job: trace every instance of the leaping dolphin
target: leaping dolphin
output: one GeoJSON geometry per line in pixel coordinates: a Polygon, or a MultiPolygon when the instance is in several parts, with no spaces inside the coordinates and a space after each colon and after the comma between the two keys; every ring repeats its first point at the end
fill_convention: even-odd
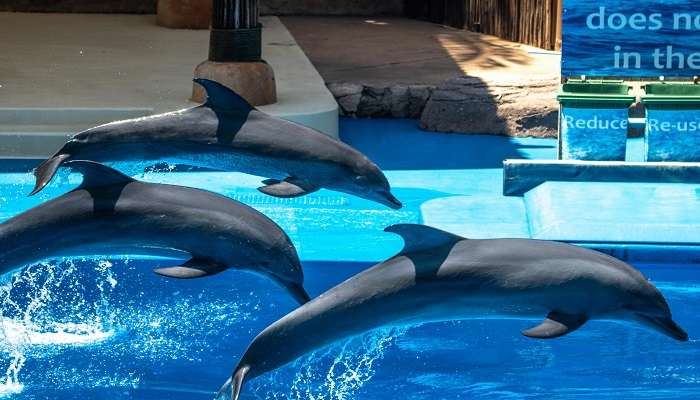
{"type": "Polygon", "coordinates": [[[207,90],[207,102],[194,108],[152,116],[109,123],[78,133],[50,158],[46,160],[35,170],[36,184],[30,195],[38,193],[49,183],[60,165],[69,160],[81,159],[102,162],[133,161],[166,161],[226,171],[237,171],[265,177],[260,191],[268,195],[285,198],[301,196],[325,188],[350,194],[380,203],[395,209],[401,208],[401,202],[392,195],[388,181],[380,169],[364,155],[352,147],[308,127],[268,115],[256,109],[240,96],[225,86],[207,79],[194,79],[207,90]]]}
{"type": "Polygon", "coordinates": [[[229,398],[236,400],[245,381],[278,368],[310,352],[339,340],[384,326],[409,326],[428,322],[477,318],[545,318],[538,325],[522,332],[525,336],[542,339],[555,338],[573,332],[591,319],[626,320],[638,322],[677,340],[686,341],[689,337],[672,319],[670,309],[661,293],[637,270],[623,262],[598,252],[562,243],[521,239],[470,240],[426,226],[404,224],[389,227],[384,230],[402,235],[406,245],[399,254],[349,279],[295,310],[268,327],[253,340],[217,398],[229,398]]]}
{"type": "Polygon", "coordinates": [[[182,265],[162,267],[155,270],[158,274],[175,278],[194,278],[212,275],[228,269],[240,269],[265,276],[284,288],[302,305],[310,299],[303,287],[303,275],[296,249],[282,229],[270,219],[247,205],[208,191],[178,186],[140,182],[98,163],[86,161],[71,161],[67,166],[82,173],[84,181],[78,188],[18,215],[0,224],[0,275],[41,260],[57,256],[134,254],[141,255],[173,255],[173,251],[190,254],[191,258],[182,265]]]}

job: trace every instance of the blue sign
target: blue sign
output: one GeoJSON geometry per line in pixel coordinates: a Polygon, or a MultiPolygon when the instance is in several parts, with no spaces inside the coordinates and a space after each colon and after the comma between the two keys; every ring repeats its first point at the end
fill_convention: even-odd
{"type": "Polygon", "coordinates": [[[560,114],[560,158],[564,160],[611,161],[625,161],[628,121],[628,109],[623,107],[603,109],[581,108],[562,106],[560,114]]]}
{"type": "Polygon", "coordinates": [[[592,77],[691,77],[700,75],[700,3],[696,0],[564,0],[562,35],[562,77],[578,77],[584,75],[592,77]]]}
{"type": "Polygon", "coordinates": [[[646,154],[645,161],[673,161],[696,162],[700,161],[700,110],[663,110],[648,108],[647,113],[645,141],[646,154]]]}

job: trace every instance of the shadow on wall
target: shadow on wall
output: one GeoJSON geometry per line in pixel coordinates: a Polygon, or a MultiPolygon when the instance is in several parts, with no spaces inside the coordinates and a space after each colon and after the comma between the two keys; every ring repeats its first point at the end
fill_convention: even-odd
{"type": "Polygon", "coordinates": [[[421,128],[432,131],[506,135],[511,136],[546,136],[551,137],[556,135],[558,113],[556,105],[553,101],[553,93],[556,93],[556,80],[534,81],[515,83],[507,79],[486,81],[478,77],[468,75],[470,70],[497,70],[501,68],[511,71],[526,66],[532,62],[531,58],[519,45],[487,36],[463,31],[437,35],[437,39],[445,53],[461,71],[463,75],[445,80],[434,89],[421,114],[421,128]]]}
{"type": "Polygon", "coordinates": [[[445,81],[435,88],[422,111],[420,123],[421,128],[432,131],[477,134],[489,134],[522,137],[528,136],[545,137],[556,137],[558,110],[551,97],[556,91],[556,81],[530,82],[526,85],[514,85],[510,83],[491,82],[487,83],[479,78],[470,76],[460,76],[445,81]]]}
{"type": "Polygon", "coordinates": [[[504,159],[515,159],[530,158],[527,153],[538,153],[543,156],[553,155],[556,147],[556,142],[531,139],[532,143],[524,144],[506,137],[445,134],[421,131],[414,120],[369,119],[355,119],[343,118],[341,122],[341,139],[365,154],[385,170],[432,170],[501,168],[504,159]]]}

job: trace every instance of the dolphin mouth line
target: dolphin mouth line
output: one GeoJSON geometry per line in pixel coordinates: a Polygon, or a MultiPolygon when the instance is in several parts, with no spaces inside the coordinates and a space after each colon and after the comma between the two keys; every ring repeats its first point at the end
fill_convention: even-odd
{"type": "Polygon", "coordinates": [[[684,342],[689,340],[689,336],[686,331],[670,318],[656,317],[639,314],[636,314],[643,320],[661,333],[674,339],[680,341],[684,341],[684,342]]]}
{"type": "Polygon", "coordinates": [[[387,201],[386,205],[393,209],[399,209],[403,207],[403,206],[402,202],[397,199],[392,193],[387,191],[388,192],[382,193],[383,196],[387,201]]]}

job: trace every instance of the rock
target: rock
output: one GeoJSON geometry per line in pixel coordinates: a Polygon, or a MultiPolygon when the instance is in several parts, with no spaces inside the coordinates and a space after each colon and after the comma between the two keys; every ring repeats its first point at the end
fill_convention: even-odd
{"type": "Polygon", "coordinates": [[[210,24],[212,13],[212,0],[158,0],[156,21],[157,25],[169,28],[184,29],[208,29],[210,24]]]}
{"type": "Polygon", "coordinates": [[[389,87],[389,97],[388,101],[389,111],[390,116],[394,118],[406,118],[408,113],[409,95],[408,86],[400,85],[389,87]]]}
{"type": "Polygon", "coordinates": [[[327,85],[330,91],[336,99],[339,105],[341,115],[355,115],[358,109],[362,94],[363,86],[358,84],[348,83],[331,83],[327,85]]]}
{"type": "Polygon", "coordinates": [[[386,87],[366,86],[363,91],[356,115],[360,117],[387,117],[391,116],[391,92],[390,88],[386,87]]]}
{"type": "Polygon", "coordinates": [[[444,132],[457,132],[475,134],[492,134],[514,136],[556,137],[558,121],[558,104],[555,98],[559,83],[557,79],[542,81],[533,81],[515,85],[495,82],[486,82],[476,77],[462,76],[445,81],[434,89],[422,113],[420,124],[422,129],[444,132]]]}
{"type": "Polygon", "coordinates": [[[355,83],[329,83],[328,87],[340,106],[341,114],[346,116],[380,118],[420,118],[420,124],[423,129],[432,131],[521,136],[556,137],[558,121],[558,104],[555,98],[559,83],[557,79],[519,83],[515,84],[494,82],[487,82],[479,78],[470,76],[458,76],[444,82],[437,87],[426,85],[406,85],[388,84],[362,85],[355,83]]]}
{"type": "Polygon", "coordinates": [[[340,98],[352,95],[361,94],[363,90],[363,86],[359,84],[351,83],[328,83],[327,86],[329,90],[336,98],[340,98]]]}
{"type": "MultiPolygon", "coordinates": [[[[204,61],[195,68],[194,77],[210,79],[220,83],[230,88],[246,99],[252,106],[258,106],[271,104],[277,101],[274,73],[271,67],[266,62],[220,62],[204,61]]],[[[204,102],[206,98],[204,90],[200,85],[193,83],[192,100],[196,102],[204,102]]]]}
{"type": "Polygon", "coordinates": [[[402,118],[419,118],[422,110],[430,95],[431,87],[427,85],[411,85],[365,86],[354,83],[331,83],[327,85],[340,107],[341,115],[359,117],[372,117],[379,118],[383,117],[402,118]]]}
{"type": "Polygon", "coordinates": [[[421,115],[424,108],[431,94],[433,87],[426,85],[410,85],[408,88],[408,99],[407,118],[418,119],[421,115]]]}
{"type": "Polygon", "coordinates": [[[361,93],[345,96],[337,99],[340,109],[340,114],[344,116],[352,115],[356,115],[361,99],[361,93]]]}

